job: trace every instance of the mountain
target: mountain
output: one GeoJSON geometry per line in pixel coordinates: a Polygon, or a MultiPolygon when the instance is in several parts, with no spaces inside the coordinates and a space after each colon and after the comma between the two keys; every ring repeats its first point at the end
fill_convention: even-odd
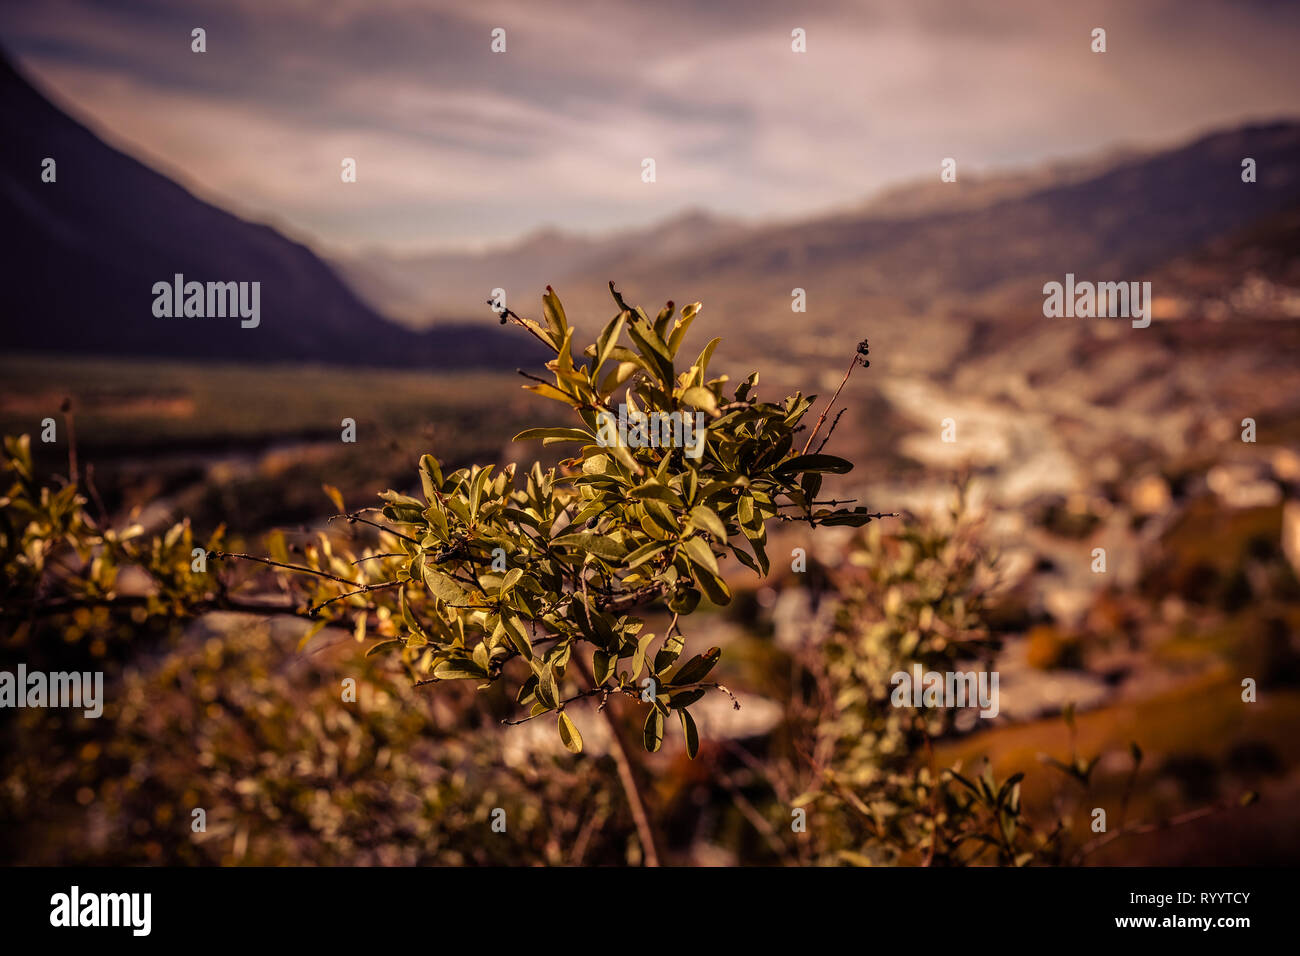
{"type": "Polygon", "coordinates": [[[42,96],[5,59],[0,63],[0,221],[5,349],[220,360],[313,361],[336,364],[447,367],[530,364],[535,351],[530,339],[490,326],[448,326],[421,335],[385,319],[359,299],[314,252],[265,225],[248,222],[198,199],[180,186],[105,143],[42,96]],[[154,283],[171,281],[178,272],[189,282],[260,282],[260,324],[245,329],[238,318],[160,318],[154,316],[154,283]],[[43,160],[55,159],[55,182],[42,182],[43,160]]]}
{"type": "Polygon", "coordinates": [[[890,218],[870,212],[831,217],[768,231],[716,247],[709,252],[652,264],[649,275],[670,274],[690,284],[710,285],[731,282],[820,284],[833,278],[852,290],[921,300],[956,294],[981,295],[1009,283],[1038,291],[1043,282],[1067,272],[1124,280],[1300,202],[1300,124],[1272,124],[1213,134],[1180,148],[1123,162],[1091,177],[992,202],[978,208],[936,209],[932,203],[922,215],[890,218]],[[1242,157],[1257,159],[1258,183],[1241,182],[1242,157]]]}
{"type": "Polygon", "coordinates": [[[749,232],[742,224],[694,209],[645,228],[625,230],[602,236],[579,235],[551,228],[539,230],[504,246],[476,252],[396,254],[373,248],[353,254],[340,253],[329,257],[354,290],[372,306],[416,328],[457,316],[476,316],[490,321],[482,307],[494,288],[505,288],[508,302],[516,295],[539,293],[547,285],[560,285],[569,277],[608,270],[638,259],[686,255],[721,241],[738,238],[749,232]]]}
{"type": "Polygon", "coordinates": [[[936,177],[912,180],[887,187],[874,195],[854,210],[855,215],[867,218],[896,220],[914,218],[929,214],[986,208],[998,202],[1094,178],[1126,161],[1139,157],[1143,153],[1131,148],[1117,148],[1086,156],[1046,162],[1035,166],[978,173],[962,172],[955,182],[942,182],[936,177]]]}
{"type": "MultiPolygon", "coordinates": [[[[531,340],[496,325],[483,302],[499,286],[524,313],[535,312],[537,292],[552,283],[573,315],[611,315],[606,281],[614,278],[629,299],[651,308],[668,298],[706,303],[704,326],[724,334],[723,352],[777,356],[774,364],[842,353],[842,339],[883,336],[895,357],[917,368],[942,369],[967,347],[972,326],[1008,316],[1041,317],[1042,285],[1067,274],[1099,281],[1153,280],[1155,296],[1180,296],[1186,276],[1206,278],[1219,262],[1218,299],[1236,297],[1248,262],[1281,260],[1269,276],[1289,275],[1295,208],[1300,207],[1300,124],[1273,123],[1214,133],[1173,149],[1119,152],[1027,170],[902,186],[838,213],[758,227],[694,211],[646,228],[593,237],[546,229],[493,251],[397,256],[378,250],[333,258],[333,266],[268,226],[249,223],[197,199],[183,188],[106,144],[48,102],[8,65],[0,61],[0,127],[8,147],[0,156],[5,341],[9,348],[224,359],[292,360],[437,367],[534,363],[531,340]],[[156,319],[151,288],[178,273],[197,281],[260,281],[262,321],[258,329],[241,329],[238,319],[156,319]],[[1258,182],[1242,183],[1241,162],[1247,156],[1257,161],[1258,182]],[[41,182],[43,158],[57,159],[57,182],[41,182]],[[791,313],[791,294],[805,289],[808,312],[791,313]]],[[[1285,281],[1261,301],[1291,302],[1285,281]]],[[[1008,326],[990,334],[1011,340],[1008,326]]]]}
{"type": "MultiPolygon", "coordinates": [[[[612,315],[607,282],[613,278],[630,301],[656,308],[666,299],[705,302],[705,324],[724,337],[722,355],[768,357],[777,369],[789,361],[842,353],[844,340],[875,334],[908,369],[938,371],[967,350],[974,328],[991,343],[1014,344],[1018,321],[1041,319],[1042,285],[1072,272],[1083,281],[1153,281],[1153,294],[1181,302],[1189,275],[1205,279],[1218,262],[1221,283],[1241,283],[1247,262],[1291,262],[1296,208],[1300,208],[1300,123],[1277,122],[1212,133],[1164,150],[1121,149],[1029,169],[904,184],[840,212],[787,223],[748,227],[695,212],[655,227],[591,240],[549,230],[488,253],[397,258],[380,254],[337,261],[350,283],[389,311],[412,321],[467,313],[497,285],[513,292],[553,283],[572,314],[612,315]],[[792,290],[805,289],[808,312],[791,313],[792,290]],[[1242,159],[1256,160],[1257,182],[1242,182],[1242,159]]],[[[1264,298],[1287,302],[1285,288],[1264,298]]]]}
{"type": "MultiPolygon", "coordinates": [[[[1110,163],[1073,165],[1061,177],[1030,177],[1030,185],[1018,189],[1006,183],[984,190],[984,203],[953,183],[951,205],[945,207],[931,189],[909,206],[897,197],[837,214],[752,230],[683,255],[632,258],[556,285],[573,313],[592,307],[602,317],[611,310],[605,282],[614,277],[628,300],[655,307],[670,296],[679,302],[702,301],[715,334],[723,334],[723,354],[774,357],[772,365],[835,354],[865,336],[892,338],[894,358],[931,371],[945,368],[962,352],[973,320],[1041,316],[1042,286],[1071,272],[1083,281],[1133,281],[1168,276],[1166,265],[1274,218],[1284,228],[1287,211],[1300,205],[1300,124],[1279,122],[1214,133],[1173,149],[1122,156],[1110,163]],[[792,289],[806,290],[807,313],[791,313],[792,289]],[[1256,159],[1258,182],[1242,182],[1242,159],[1256,159]]],[[[1014,343],[1009,325],[997,334],[1006,346],[1014,343]]],[[[1176,292],[1156,282],[1155,296],[1176,292]]]]}

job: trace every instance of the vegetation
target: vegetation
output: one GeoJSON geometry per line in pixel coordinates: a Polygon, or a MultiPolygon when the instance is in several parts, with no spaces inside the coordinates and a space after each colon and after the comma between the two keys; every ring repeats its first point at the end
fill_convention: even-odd
{"type": "MultiPolygon", "coordinates": [[[[711,686],[704,680],[720,656],[714,648],[675,666],[686,645],[678,623],[705,599],[722,606],[732,599],[717,560],[730,554],[758,573],[767,573],[766,521],[796,518],[815,524],[865,524],[877,514],[821,506],[816,500],[822,473],[845,473],[853,466],[842,458],[795,452],[793,441],[812,400],[797,393],[777,405],[758,401],[754,374],[726,397],[727,376],[709,377],[709,361],[718,339],[712,340],[683,372],[674,363],[700,305],[687,306],[675,321],[672,302],[653,321],[615,295],[620,311],[575,365],[571,329],[558,298],[549,290],[543,301],[546,326],[509,314],[557,354],[548,365],[555,381],[536,379],[526,389],[571,407],[577,426],[529,428],[516,439],[579,444],[580,450],[556,469],[535,464],[520,483],[513,468],[473,467],[446,474],[432,455],[420,460],[421,499],[387,491],[378,551],[348,560],[323,549],[315,555],[311,611],[327,621],[352,612],[359,633],[367,626],[369,606],[382,599],[376,650],[397,652],[418,680],[472,680],[488,687],[517,659],[526,665],[515,696],[530,718],[553,712],[566,747],[582,750],[582,735],[565,708],[579,698],[622,694],[646,703],[643,746],[658,750],[671,712],[678,715],[692,756],[699,744],[689,707],[711,686]],[[629,417],[704,412],[710,419],[699,457],[680,445],[607,443],[603,419],[621,390],[629,417]],[[630,611],[661,599],[674,614],[666,633],[656,639],[630,611]],[[591,671],[573,696],[565,695],[565,678],[584,671],[591,671]],[[359,567],[362,577],[344,580],[351,567],[359,567]],[[340,595],[337,584],[356,585],[340,595]]],[[[370,521],[357,511],[346,519],[370,521]]]]}
{"type": "MultiPolygon", "coordinates": [[[[757,400],[755,374],[726,395],[727,376],[708,377],[716,338],[680,373],[674,363],[700,305],[687,306],[678,317],[671,302],[653,318],[628,306],[610,284],[619,312],[575,363],[572,331],[558,298],[549,289],[543,301],[545,325],[506,312],[557,355],[547,365],[554,382],[533,378],[528,390],[571,407],[578,426],[530,428],[517,438],[580,444],[578,455],[546,470],[536,463],[517,488],[514,468],[472,467],[447,473],[431,454],[420,459],[421,499],[389,491],[383,507],[337,515],[376,530],[376,541],[359,553],[321,533],[294,561],[283,534],[271,535],[267,557],[220,550],[218,537],[197,550],[186,525],[177,525],[144,550],[90,518],[75,479],[57,491],[34,486],[26,441],[14,442],[10,451],[18,483],[4,503],[9,529],[0,541],[16,600],[5,600],[6,616],[91,605],[111,614],[132,605],[150,615],[252,607],[225,579],[208,573],[207,558],[240,557],[292,575],[280,583],[289,600],[276,606],[317,620],[303,641],[328,624],[346,619],[359,639],[378,638],[370,653],[393,652],[419,682],[470,680],[489,688],[517,658],[523,665],[515,698],[531,718],[553,712],[563,745],[577,754],[584,744],[567,707],[582,698],[622,695],[645,705],[642,741],[648,751],[660,749],[668,716],[677,714],[691,757],[699,750],[699,733],[688,708],[715,684],[705,680],[721,653],[712,648],[677,665],[686,643],[678,623],[704,600],[725,605],[731,597],[717,561],[730,554],[759,574],[768,570],[765,524],[772,519],[861,526],[879,515],[817,502],[822,473],[847,473],[850,462],[809,449],[827,418],[824,413],[798,453],[794,439],[812,400],[797,393],[777,405],[757,400]],[[627,406],[623,416],[708,415],[707,435],[698,449],[667,442],[609,441],[606,420],[617,393],[627,406]],[[130,602],[116,592],[118,568],[129,561],[146,571],[156,586],[130,602]],[[660,600],[674,613],[659,642],[631,612],[660,600]],[[82,563],[77,573],[52,572],[50,553],[66,546],[82,563]]],[[[654,856],[643,809],[616,731],[620,769],[648,854],[654,856]]],[[[865,360],[865,342],[848,371],[865,360]]],[[[342,496],[329,489],[342,512],[342,496]]]]}
{"type": "MultiPolygon", "coordinates": [[[[134,820],[130,861],[196,863],[657,863],[660,840],[699,812],[661,788],[657,808],[624,741],[624,720],[634,713],[644,750],[659,751],[674,717],[691,760],[706,747],[690,709],[710,691],[732,695],[717,679],[718,647],[687,655],[683,619],[733,599],[723,568],[729,558],[765,577],[771,523],[865,526],[881,515],[819,499],[823,475],[847,473],[851,463],[822,452],[834,426],[836,393],[810,429],[804,421],[814,401],[797,393],[775,404],[758,400],[755,375],[735,386],[709,369],[715,338],[688,365],[677,358],[700,306],[648,315],[623,303],[594,343],[574,355],[574,333],[557,298],[548,289],[541,323],[504,313],[554,352],[546,379],[528,375],[528,390],[565,408],[572,421],[529,428],[516,437],[573,452],[554,466],[449,468],[430,454],[419,459],[417,495],[385,491],[382,507],[348,510],[337,488],[325,488],[338,510],[327,531],[272,531],[259,548],[236,551],[221,528],[200,538],[186,521],[153,533],[114,526],[71,460],[65,481],[41,482],[26,438],[5,439],[8,486],[0,500],[0,624],[5,658],[52,666],[87,657],[111,664],[115,690],[100,722],[29,711],[18,716],[0,779],[0,812],[37,833],[67,825],[73,803],[95,821],[134,820]],[[708,433],[697,457],[673,443],[610,442],[607,419],[621,400],[633,420],[642,414],[705,415],[708,433]],[[501,760],[507,726],[547,717],[564,751],[501,760]],[[501,841],[480,839],[498,809],[511,821],[501,841]],[[603,725],[596,755],[584,752],[583,731],[593,717],[603,725]],[[338,695],[341,679],[367,688],[362,700],[338,695]],[[244,614],[205,633],[216,611],[244,614]],[[203,614],[179,642],[171,625],[203,614]],[[208,813],[207,830],[190,830],[193,810],[208,813]],[[163,639],[158,654],[145,654],[149,634],[163,639]],[[611,774],[584,774],[589,761],[611,774]]],[[[973,527],[955,511],[949,523],[915,522],[894,535],[866,527],[830,579],[837,612],[830,632],[796,652],[787,714],[758,755],[721,740],[693,780],[724,805],[765,842],[746,858],[782,862],[949,865],[1058,863],[1081,860],[1089,845],[1070,830],[1098,763],[1072,748],[1054,767],[1079,786],[1032,815],[1021,801],[1022,772],[998,779],[987,764],[978,775],[936,759],[936,743],[963,734],[956,709],[893,707],[890,676],[898,671],[987,667],[997,644],[985,605],[996,576],[973,527]],[[792,811],[808,813],[807,829],[780,826],[792,811]]],[[[97,838],[46,862],[127,859],[97,838]]],[[[1142,756],[1135,745],[1125,807],[1142,756]]],[[[864,342],[844,377],[866,361],[864,342]]]]}

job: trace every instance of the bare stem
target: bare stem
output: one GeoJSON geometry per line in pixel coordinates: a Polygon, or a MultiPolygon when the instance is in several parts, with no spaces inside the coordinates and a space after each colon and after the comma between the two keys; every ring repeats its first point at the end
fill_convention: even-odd
{"type": "Polygon", "coordinates": [[[859,354],[855,352],[851,362],[839,386],[819,418],[812,432],[809,436],[802,450],[802,454],[807,454],[810,447],[817,435],[847,382],[852,372],[859,364],[861,360],[859,354]]]}
{"type": "Polygon", "coordinates": [[[309,574],[329,579],[350,586],[357,586],[359,582],[349,580],[327,572],[305,566],[289,564],[250,554],[221,551],[210,551],[208,555],[218,558],[233,558],[261,563],[266,565],[309,574]]]}
{"type": "MultiPolygon", "coordinates": [[[[657,867],[661,864],[655,837],[627,750],[617,723],[606,709],[600,708],[597,712],[608,730],[611,742],[611,753],[616,762],[620,779],[638,834],[647,867],[657,867]]],[[[592,685],[596,683],[588,665],[581,657],[574,655],[573,660],[586,681],[592,685]]]]}

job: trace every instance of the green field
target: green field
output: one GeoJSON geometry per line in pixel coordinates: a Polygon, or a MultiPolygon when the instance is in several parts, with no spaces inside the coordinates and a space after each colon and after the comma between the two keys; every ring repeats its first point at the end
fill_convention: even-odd
{"type": "Polygon", "coordinates": [[[306,521],[331,509],[320,487],[327,482],[341,489],[350,507],[372,505],[377,491],[414,483],[419,456],[427,452],[454,466],[514,458],[527,462],[544,451],[538,443],[510,447],[510,438],[527,426],[554,422],[563,409],[522,390],[519,375],[499,372],[432,373],[297,365],[232,365],[168,361],[79,359],[43,356],[8,356],[0,360],[0,433],[31,435],[39,471],[64,474],[68,466],[68,423],[60,408],[70,398],[80,470],[92,465],[95,486],[112,510],[165,502],[175,514],[189,516],[201,526],[222,523],[250,532],[279,523],[306,521]],[[57,441],[41,443],[42,421],[50,417],[57,423],[57,441]],[[342,421],[349,418],[356,422],[356,442],[342,441],[342,421]]]}
{"type": "Polygon", "coordinates": [[[530,397],[520,391],[518,375],[497,372],[435,373],[296,365],[255,365],[207,364],[161,360],[108,360],[28,355],[0,358],[0,427],[5,433],[38,432],[42,418],[61,420],[60,404],[71,397],[82,448],[149,449],[172,443],[238,443],[271,439],[336,436],[343,417],[393,430],[467,416],[478,420],[484,406],[506,415],[524,413],[530,397]]]}

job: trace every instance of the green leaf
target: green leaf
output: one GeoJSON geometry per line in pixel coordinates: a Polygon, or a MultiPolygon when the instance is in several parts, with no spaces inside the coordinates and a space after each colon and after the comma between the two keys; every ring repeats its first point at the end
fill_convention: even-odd
{"type": "Polygon", "coordinates": [[[1009,777],[1001,786],[998,791],[996,803],[999,807],[1002,806],[1007,797],[1011,794],[1016,786],[1022,781],[1025,776],[1023,772],[1019,772],[1009,777]]]}
{"type": "Polygon", "coordinates": [[[518,619],[504,612],[499,622],[505,633],[519,654],[526,660],[531,660],[533,656],[533,649],[523,625],[518,619]]]}
{"type": "Polygon", "coordinates": [[[668,388],[673,380],[673,365],[667,346],[651,327],[634,323],[628,326],[629,336],[638,347],[641,354],[652,366],[662,386],[668,388]]]}
{"type": "Polygon", "coordinates": [[[591,443],[595,441],[595,437],[589,432],[582,429],[563,427],[539,427],[526,429],[515,436],[511,441],[522,441],[538,439],[544,439],[558,441],[579,441],[591,443]]]}
{"type": "Polygon", "coordinates": [[[639,499],[652,499],[662,501],[680,508],[686,506],[679,495],[664,484],[651,480],[636,486],[628,492],[629,496],[639,499]]]}
{"type": "Polygon", "coordinates": [[[703,410],[714,416],[720,415],[716,398],[711,391],[701,386],[693,386],[686,389],[682,395],[682,400],[693,407],[703,410]]]}
{"type": "Polygon", "coordinates": [[[699,682],[710,672],[721,656],[721,649],[715,645],[703,654],[694,656],[680,667],[669,683],[676,686],[686,685],[699,682]]]}
{"type": "Polygon", "coordinates": [[[489,465],[479,469],[472,482],[470,492],[470,514],[472,519],[477,518],[483,492],[489,479],[494,466],[489,465]]]}
{"type": "Polygon", "coordinates": [[[682,532],[675,512],[665,503],[653,498],[641,499],[649,518],[659,527],[668,533],[670,537],[676,538],[682,532]]]}
{"type": "Polygon", "coordinates": [[[681,314],[669,335],[667,342],[671,354],[675,357],[685,336],[701,307],[701,303],[697,302],[688,305],[682,309],[681,314]]]}
{"type": "Polygon", "coordinates": [[[567,321],[564,310],[558,298],[549,285],[547,291],[543,296],[543,312],[545,320],[552,331],[557,342],[562,341],[568,329],[567,321]]]}
{"type": "Polygon", "coordinates": [[[650,541],[628,554],[625,561],[626,567],[631,570],[652,559],[657,555],[667,549],[669,545],[661,541],[650,541]]]}
{"type": "Polygon", "coordinates": [[[337,487],[329,484],[323,484],[322,487],[324,491],[334,505],[337,511],[341,513],[346,511],[341,493],[337,487]]]}
{"type": "Polygon", "coordinates": [[[593,652],[593,674],[597,685],[603,684],[612,674],[616,662],[613,655],[603,650],[598,649],[593,652]]]}
{"type": "Polygon", "coordinates": [[[365,656],[370,657],[391,649],[402,646],[405,642],[400,639],[392,639],[380,642],[372,646],[366,651],[365,656]]]}
{"type": "Polygon", "coordinates": [[[656,707],[652,707],[643,728],[643,738],[645,749],[650,752],[657,752],[661,747],[664,736],[664,714],[656,707]]]}
{"type": "Polygon", "coordinates": [[[683,542],[683,547],[687,555],[694,563],[703,567],[716,577],[719,573],[716,558],[708,544],[702,537],[694,536],[683,542]]]}
{"type": "Polygon", "coordinates": [[[980,791],[972,782],[955,770],[949,769],[951,776],[968,789],[976,798],[980,797],[980,791]]]}
{"type": "Polygon", "coordinates": [[[679,587],[668,599],[669,609],[678,614],[685,615],[692,613],[698,605],[701,597],[701,591],[692,587],[679,587]]]}
{"type": "Polygon", "coordinates": [[[556,400],[571,406],[580,404],[579,400],[574,396],[552,385],[545,383],[521,386],[525,389],[541,396],[556,400]]]}
{"type": "Polygon", "coordinates": [[[624,313],[620,314],[610,321],[602,332],[596,344],[595,361],[592,370],[593,379],[596,372],[610,356],[617,343],[625,323],[624,313]]]}
{"type": "Polygon", "coordinates": [[[558,715],[558,727],[562,743],[571,752],[576,754],[581,752],[583,748],[583,742],[577,727],[565,711],[560,711],[558,715]]]}
{"type": "Polygon", "coordinates": [[[410,632],[410,636],[406,642],[406,647],[421,646],[429,643],[428,636],[416,620],[408,607],[404,588],[399,594],[400,611],[403,621],[410,632]]]}
{"type": "Polygon", "coordinates": [[[557,706],[559,702],[559,691],[551,664],[547,663],[536,668],[535,672],[538,679],[538,686],[536,691],[538,699],[548,708],[557,706]]]}
{"type": "Polygon", "coordinates": [[[454,661],[443,661],[436,666],[433,673],[435,677],[445,680],[466,679],[482,679],[487,676],[486,672],[471,660],[456,660],[454,661]]]}
{"type": "Polygon", "coordinates": [[[670,301],[660,310],[653,325],[655,332],[662,338],[667,330],[668,322],[672,320],[675,309],[674,303],[670,301]]]}
{"type": "Polygon", "coordinates": [[[817,523],[823,526],[842,526],[861,527],[874,520],[874,515],[865,508],[859,507],[849,511],[824,511],[816,513],[817,523]]]}
{"type": "Polygon", "coordinates": [[[721,337],[715,337],[708,343],[702,351],[693,366],[697,369],[696,379],[701,383],[707,380],[707,368],[715,349],[721,341],[721,337]]]}
{"type": "Polygon", "coordinates": [[[698,505],[691,509],[689,516],[689,522],[694,527],[708,532],[716,536],[722,543],[728,539],[724,523],[714,510],[704,505],[698,505]]]}
{"type": "Polygon", "coordinates": [[[699,735],[694,719],[684,707],[678,711],[685,737],[686,752],[689,758],[693,760],[697,756],[699,749],[699,735]]]}
{"type": "Polygon", "coordinates": [[[426,562],[424,566],[423,575],[426,585],[434,596],[446,604],[457,606],[471,605],[472,600],[470,595],[455,579],[431,566],[426,562]]]}
{"type": "Polygon", "coordinates": [[[643,635],[638,639],[635,651],[632,658],[631,667],[631,679],[636,680],[640,673],[644,665],[646,652],[650,643],[656,636],[652,633],[648,633],[643,635]]]}
{"type": "Polygon", "coordinates": [[[809,472],[819,472],[837,474],[844,474],[853,469],[852,463],[842,458],[823,454],[810,454],[806,455],[797,455],[777,465],[776,471],[782,473],[809,472]]]}
{"type": "Polygon", "coordinates": [[[693,688],[686,690],[670,694],[669,707],[676,709],[681,709],[690,706],[702,698],[706,692],[705,688],[693,688]]]}
{"type": "Polygon", "coordinates": [[[433,490],[434,486],[441,486],[443,479],[442,473],[436,458],[428,453],[420,458],[419,468],[427,502],[434,499],[433,490]]]}
{"type": "Polygon", "coordinates": [[[662,675],[671,665],[675,663],[684,648],[684,641],[679,633],[666,638],[663,644],[655,656],[653,664],[653,674],[662,675]]]}
{"type": "Polygon", "coordinates": [[[728,587],[721,577],[710,573],[705,568],[700,568],[697,578],[701,588],[713,604],[720,606],[724,606],[730,603],[732,596],[728,587]]]}
{"type": "Polygon", "coordinates": [[[623,557],[626,553],[625,547],[614,539],[604,536],[587,533],[574,533],[563,535],[552,540],[553,545],[561,547],[569,547],[588,552],[602,558],[615,561],[623,557]]]}

